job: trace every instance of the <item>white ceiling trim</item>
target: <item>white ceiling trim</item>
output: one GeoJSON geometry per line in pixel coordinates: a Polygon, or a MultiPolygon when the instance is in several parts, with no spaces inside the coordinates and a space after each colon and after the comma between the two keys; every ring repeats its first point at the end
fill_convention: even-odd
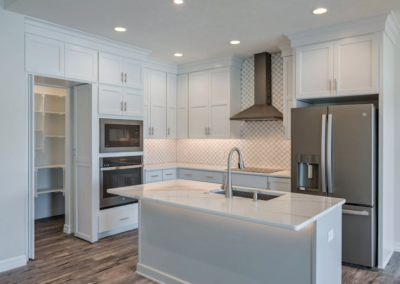
{"type": "Polygon", "coordinates": [[[147,68],[164,72],[168,73],[177,74],[178,66],[175,64],[159,60],[151,58],[148,57],[147,60],[146,64],[146,68],[147,68]]]}
{"type": "Polygon", "coordinates": [[[199,61],[182,64],[178,65],[178,74],[182,74],[200,71],[212,69],[216,68],[225,67],[231,66],[241,68],[244,58],[238,56],[232,55],[231,56],[227,56],[199,61]]]}

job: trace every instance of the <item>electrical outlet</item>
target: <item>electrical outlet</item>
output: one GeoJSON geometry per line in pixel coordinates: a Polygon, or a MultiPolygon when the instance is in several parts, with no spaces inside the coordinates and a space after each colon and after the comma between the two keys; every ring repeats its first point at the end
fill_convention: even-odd
{"type": "Polygon", "coordinates": [[[334,230],[333,229],[329,231],[328,236],[328,242],[331,242],[334,238],[334,230]]]}

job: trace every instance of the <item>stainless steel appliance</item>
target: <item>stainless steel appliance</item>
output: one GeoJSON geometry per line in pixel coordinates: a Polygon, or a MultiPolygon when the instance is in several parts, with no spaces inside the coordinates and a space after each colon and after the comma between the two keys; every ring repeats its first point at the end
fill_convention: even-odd
{"type": "Polygon", "coordinates": [[[342,250],[343,262],[351,263],[370,267],[374,267],[376,263],[376,238],[377,222],[376,211],[377,165],[376,110],[373,104],[364,104],[360,105],[341,105],[301,108],[292,109],[291,156],[291,192],[302,193],[334,197],[346,199],[346,203],[343,207],[342,250]]]}
{"type": "Polygon", "coordinates": [[[107,192],[108,189],[128,186],[139,185],[143,183],[143,156],[132,156],[130,157],[114,157],[100,158],[100,209],[103,209],[139,202],[135,199],[123,197],[111,194],[107,192]]]}
{"type": "Polygon", "coordinates": [[[127,152],[134,152],[143,151],[143,121],[131,120],[105,119],[100,119],[100,153],[127,152]]]}

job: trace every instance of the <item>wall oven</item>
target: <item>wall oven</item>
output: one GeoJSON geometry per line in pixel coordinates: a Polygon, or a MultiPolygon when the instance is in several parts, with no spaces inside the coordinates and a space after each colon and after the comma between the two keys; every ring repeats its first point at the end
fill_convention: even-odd
{"type": "Polygon", "coordinates": [[[118,196],[113,194],[107,193],[108,189],[121,187],[138,185],[143,184],[143,156],[131,156],[129,157],[114,157],[100,158],[100,210],[104,209],[139,202],[135,199],[118,196]]]}
{"type": "Polygon", "coordinates": [[[100,153],[128,152],[136,152],[143,151],[143,121],[131,120],[107,119],[100,119],[100,153]]]}

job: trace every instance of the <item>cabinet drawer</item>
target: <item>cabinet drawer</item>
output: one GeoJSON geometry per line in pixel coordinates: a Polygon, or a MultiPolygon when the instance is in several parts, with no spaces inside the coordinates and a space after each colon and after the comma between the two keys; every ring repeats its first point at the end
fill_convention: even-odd
{"type": "Polygon", "coordinates": [[[199,176],[201,181],[205,182],[216,183],[222,183],[222,173],[218,172],[208,171],[210,172],[203,171],[199,171],[199,176]]]}
{"type": "Polygon", "coordinates": [[[168,170],[163,170],[163,181],[170,180],[175,180],[176,178],[176,169],[166,169],[168,170]]]}
{"type": "Polygon", "coordinates": [[[267,189],[278,191],[290,192],[291,191],[290,184],[290,179],[280,178],[270,177],[268,178],[268,182],[269,188],[267,189]]]}
{"type": "Polygon", "coordinates": [[[98,219],[99,223],[99,233],[101,233],[112,230],[128,226],[133,225],[138,223],[138,207],[135,203],[134,206],[129,208],[111,209],[102,211],[98,219]]]}
{"type": "Polygon", "coordinates": [[[249,175],[243,174],[232,174],[232,184],[238,186],[250,187],[262,189],[268,189],[268,177],[264,176],[249,175]]]}
{"type": "Polygon", "coordinates": [[[199,171],[183,169],[180,169],[179,172],[179,179],[194,180],[200,181],[199,171]]]}
{"type": "Polygon", "coordinates": [[[158,171],[146,171],[146,183],[150,183],[155,182],[162,181],[162,178],[163,174],[161,170],[156,170],[158,171]]]}

